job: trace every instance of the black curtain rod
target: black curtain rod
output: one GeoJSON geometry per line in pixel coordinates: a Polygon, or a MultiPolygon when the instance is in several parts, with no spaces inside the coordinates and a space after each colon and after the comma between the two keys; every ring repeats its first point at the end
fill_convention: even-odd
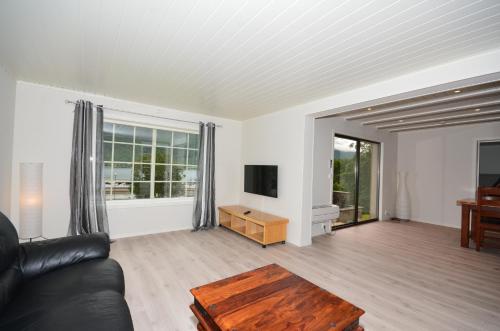
{"type": "MultiPolygon", "coordinates": [[[[94,105],[94,109],[96,106],[100,106],[104,109],[118,112],[136,115],[155,118],[168,120],[186,123],[196,124],[200,123],[195,121],[183,120],[174,118],[166,117],[155,115],[146,114],[135,112],[120,109],[108,107],[105,107],[101,105],[94,105]]],[[[75,104],[76,106],[76,101],[66,100],[65,99],[65,103],[70,104],[75,104]]],[[[216,127],[222,128],[222,125],[216,125],[216,127]]]]}

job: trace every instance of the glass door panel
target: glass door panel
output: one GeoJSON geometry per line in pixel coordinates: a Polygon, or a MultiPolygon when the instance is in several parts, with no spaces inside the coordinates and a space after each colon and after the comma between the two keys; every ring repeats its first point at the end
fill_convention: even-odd
{"type": "Polygon", "coordinates": [[[342,227],[361,223],[376,220],[378,219],[378,202],[379,180],[380,152],[380,144],[351,137],[337,135],[334,137],[333,150],[333,170],[332,193],[332,203],[339,206],[340,210],[340,215],[333,225],[335,227],[342,227]]]}
{"type": "Polygon", "coordinates": [[[333,225],[338,226],[354,223],[357,217],[356,212],[356,204],[357,192],[356,187],[357,151],[357,141],[351,139],[340,137],[334,137],[333,186],[333,204],[339,205],[340,211],[340,216],[333,225]]]}
{"type": "Polygon", "coordinates": [[[364,141],[360,141],[359,173],[359,189],[358,212],[358,221],[361,222],[377,219],[378,215],[378,193],[379,163],[379,144],[364,141]]]}

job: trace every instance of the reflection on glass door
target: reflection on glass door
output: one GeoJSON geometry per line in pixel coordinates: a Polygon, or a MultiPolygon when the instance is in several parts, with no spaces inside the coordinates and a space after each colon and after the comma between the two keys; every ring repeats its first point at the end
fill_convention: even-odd
{"type": "Polygon", "coordinates": [[[379,168],[379,144],[365,141],[360,141],[359,173],[359,196],[358,207],[359,213],[358,218],[359,222],[377,219],[378,215],[378,190],[379,168]]]}
{"type": "Polygon", "coordinates": [[[352,223],[355,221],[356,203],[356,195],[357,197],[356,186],[357,141],[350,139],[335,136],[334,141],[334,159],[333,182],[333,204],[340,206],[340,216],[335,225],[344,225],[352,223]]]}
{"type": "Polygon", "coordinates": [[[378,194],[379,178],[380,144],[350,137],[336,135],[334,139],[333,168],[333,183],[332,202],[340,207],[340,215],[338,220],[334,223],[334,227],[342,227],[378,219],[378,194]]]}

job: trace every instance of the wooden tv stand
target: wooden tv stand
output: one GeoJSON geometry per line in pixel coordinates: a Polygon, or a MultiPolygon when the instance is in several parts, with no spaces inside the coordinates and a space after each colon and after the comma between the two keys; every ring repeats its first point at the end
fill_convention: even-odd
{"type": "Polygon", "coordinates": [[[286,240],[286,232],[288,219],[266,213],[253,209],[238,205],[231,206],[223,206],[219,207],[219,225],[242,235],[261,244],[264,249],[269,244],[280,242],[284,244],[286,240]],[[250,213],[246,214],[244,213],[250,210],[250,213]]]}

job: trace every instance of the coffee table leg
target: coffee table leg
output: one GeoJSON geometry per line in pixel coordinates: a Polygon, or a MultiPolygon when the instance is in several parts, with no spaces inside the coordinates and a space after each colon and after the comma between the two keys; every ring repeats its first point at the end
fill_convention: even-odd
{"type": "Polygon", "coordinates": [[[359,324],[359,319],[357,319],[357,320],[350,324],[350,325],[343,329],[343,331],[364,331],[364,327],[360,325],[359,324]]]}

